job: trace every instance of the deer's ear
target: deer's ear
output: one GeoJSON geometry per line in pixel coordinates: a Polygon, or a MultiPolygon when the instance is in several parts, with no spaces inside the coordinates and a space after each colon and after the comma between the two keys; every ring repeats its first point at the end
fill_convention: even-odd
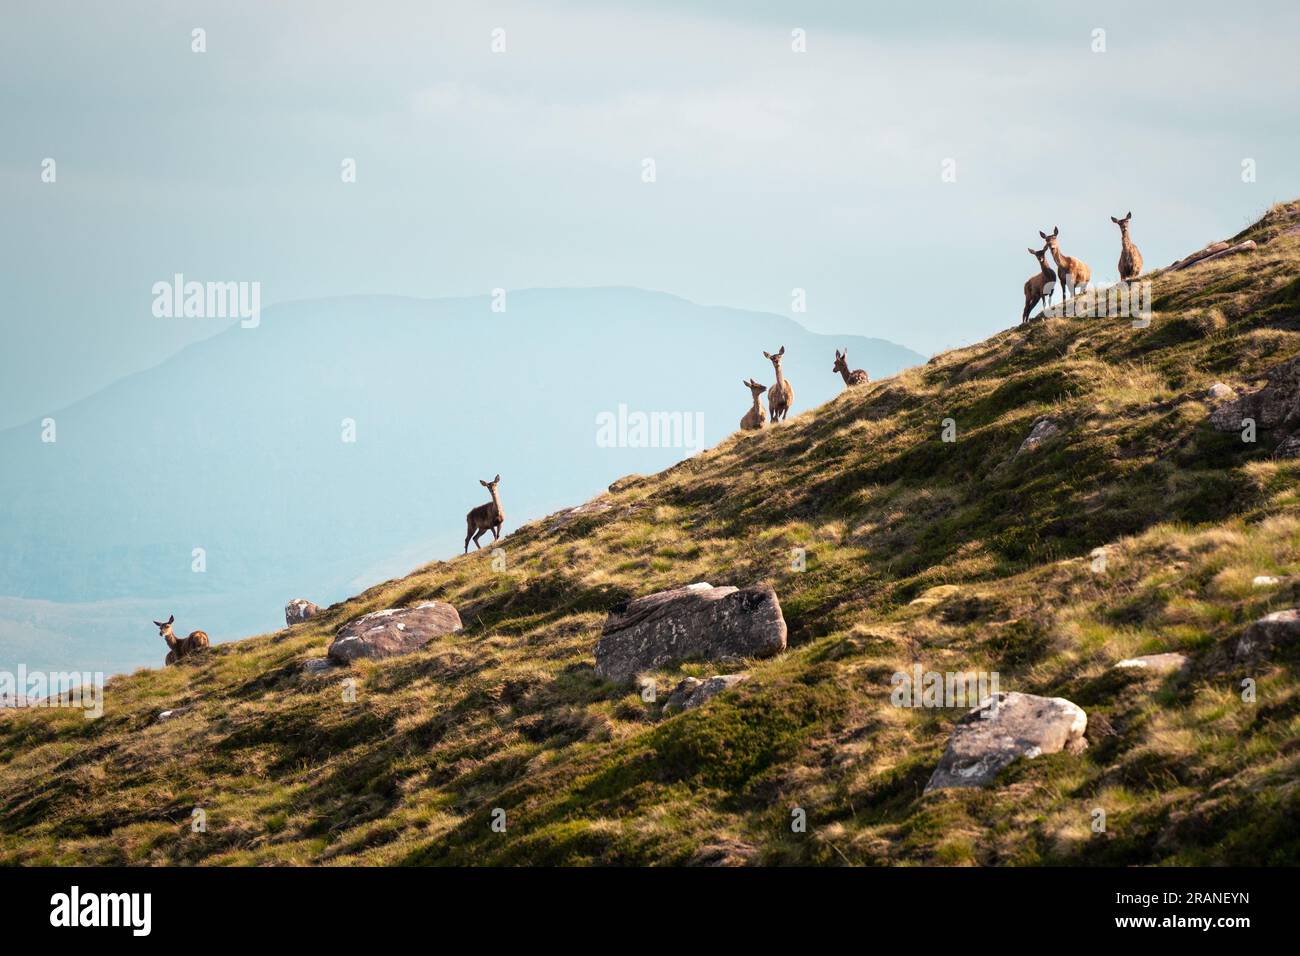
{"type": "Polygon", "coordinates": [[[170,624],[174,623],[174,614],[170,615],[168,620],[166,623],[170,625],[170,624]]]}
{"type": "Polygon", "coordinates": [[[1040,229],[1039,233],[1041,238],[1045,240],[1048,238],[1046,234],[1042,231],[1040,229]]]}
{"type": "Polygon", "coordinates": [[[772,355],[768,352],[765,350],[763,350],[763,354],[766,358],[771,359],[772,355]]]}
{"type": "Polygon", "coordinates": [[[1124,218],[1124,221],[1128,221],[1131,220],[1132,215],[1131,211],[1129,211],[1124,218]]]}
{"type": "Polygon", "coordinates": [[[1031,254],[1036,256],[1037,255],[1037,251],[1032,248],[1027,248],[1027,251],[1031,254]]]}
{"type": "Polygon", "coordinates": [[[1054,229],[1052,236],[1058,236],[1059,234],[1059,226],[1055,226],[1054,229]]]}
{"type": "Polygon", "coordinates": [[[785,349],[783,345],[782,345],[779,350],[777,354],[779,356],[783,356],[785,353],[785,349]]]}
{"type": "Polygon", "coordinates": [[[1121,221],[1114,216],[1110,216],[1112,222],[1117,224],[1121,221]]]}
{"type": "Polygon", "coordinates": [[[500,477],[499,473],[497,474],[496,474],[493,480],[493,484],[499,483],[500,479],[500,477]]]}
{"type": "Polygon", "coordinates": [[[488,483],[482,480],[480,480],[480,484],[485,487],[487,487],[488,483]]]}
{"type": "Polygon", "coordinates": [[[163,626],[162,622],[155,621],[152,622],[157,626],[161,628],[163,626]]]}

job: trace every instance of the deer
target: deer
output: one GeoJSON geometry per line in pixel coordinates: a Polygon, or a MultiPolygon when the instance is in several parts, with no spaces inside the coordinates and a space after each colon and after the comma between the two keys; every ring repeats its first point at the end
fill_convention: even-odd
{"type": "Polygon", "coordinates": [[[1040,230],[1040,235],[1045,241],[1052,254],[1057,266],[1057,273],[1062,290],[1063,303],[1067,295],[1077,294],[1080,288],[1086,289],[1091,277],[1091,270],[1082,260],[1064,255],[1059,251],[1059,225],[1050,236],[1040,230]]]}
{"type": "Polygon", "coordinates": [[[842,377],[846,386],[853,386],[867,383],[869,379],[868,373],[861,369],[849,370],[847,362],[847,348],[842,352],[836,349],[835,360],[832,370],[833,373],[839,373],[842,377]]]}
{"type": "Polygon", "coordinates": [[[1022,324],[1028,321],[1031,312],[1036,304],[1042,304],[1045,311],[1052,298],[1056,282],[1056,275],[1046,263],[1047,245],[1040,250],[1036,250],[1031,247],[1026,250],[1035,256],[1040,266],[1040,272],[1025,282],[1024,287],[1025,302],[1022,317],[1022,324]]]}
{"type": "Polygon", "coordinates": [[[1119,226],[1121,237],[1121,252],[1118,264],[1118,269],[1121,280],[1127,282],[1138,277],[1141,272],[1143,262],[1141,254],[1130,238],[1129,229],[1132,214],[1130,210],[1122,220],[1112,216],[1111,221],[1119,226]]]}
{"type": "Polygon", "coordinates": [[[166,622],[152,621],[159,629],[160,636],[164,639],[170,649],[166,656],[164,666],[170,666],[182,659],[209,648],[210,644],[208,634],[201,630],[192,631],[185,639],[178,639],[173,631],[174,617],[173,613],[166,622]]]}
{"type": "Polygon", "coordinates": [[[781,365],[785,350],[783,344],[775,355],[764,351],[763,355],[772,362],[775,370],[776,382],[768,391],[768,405],[771,421],[773,425],[787,416],[789,407],[793,398],[793,389],[789,382],[784,379],[781,365]]]}
{"type": "Polygon", "coordinates": [[[760,430],[764,425],[766,415],[759,401],[759,396],[768,388],[752,380],[742,380],[741,382],[751,391],[752,407],[742,418],[739,426],[741,430],[760,430]]]}
{"type": "Polygon", "coordinates": [[[466,554],[471,537],[477,548],[482,549],[478,539],[488,530],[492,531],[494,541],[498,540],[504,520],[504,513],[497,491],[501,476],[497,474],[490,482],[480,480],[480,484],[488,489],[492,498],[491,502],[475,507],[467,513],[467,532],[464,549],[466,554]]]}

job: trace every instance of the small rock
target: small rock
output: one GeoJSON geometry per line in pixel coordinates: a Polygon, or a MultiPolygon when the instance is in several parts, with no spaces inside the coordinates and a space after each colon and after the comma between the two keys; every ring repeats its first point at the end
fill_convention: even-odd
{"type": "Polygon", "coordinates": [[[1281,584],[1283,579],[1276,576],[1269,576],[1261,575],[1253,578],[1252,583],[1253,587],[1269,587],[1281,584]]]}
{"type": "Polygon", "coordinates": [[[430,601],[414,607],[383,610],[364,615],[341,628],[326,652],[331,659],[345,664],[358,658],[379,659],[413,652],[422,648],[432,639],[462,630],[462,623],[456,608],[444,602],[430,601]]]}
{"type": "Polygon", "coordinates": [[[758,851],[754,846],[735,840],[725,839],[720,842],[708,844],[700,848],[686,863],[690,866],[727,867],[748,865],[756,858],[758,851]]]}
{"type": "Polygon", "coordinates": [[[787,629],[777,597],[771,587],[715,587],[703,583],[652,594],[619,605],[610,612],[595,648],[596,673],[604,679],[619,682],[631,681],[637,673],[690,659],[761,658],[774,655],[785,649],[787,629]]]}
{"type": "Polygon", "coordinates": [[[160,721],[165,721],[182,715],[186,712],[188,708],[182,707],[166,710],[159,713],[157,719],[160,721]]]}
{"type": "Polygon", "coordinates": [[[1234,652],[1234,657],[1237,663],[1258,662],[1264,660],[1281,644],[1293,642],[1300,637],[1300,610],[1294,608],[1271,613],[1249,625],[1237,643],[1234,652]]]}
{"type": "Polygon", "coordinates": [[[1024,440],[1018,450],[1015,456],[1035,451],[1043,444],[1060,433],[1061,428],[1059,423],[1049,418],[1040,418],[1034,423],[1029,434],[1024,440]]]}
{"type": "Polygon", "coordinates": [[[302,668],[303,672],[309,674],[316,674],[326,672],[338,665],[328,657],[316,658],[309,659],[303,663],[302,668]]]}
{"type": "Polygon", "coordinates": [[[1027,759],[1064,750],[1074,754],[1086,748],[1087,715],[1080,707],[1063,698],[1050,698],[1015,692],[1000,692],[971,710],[958,721],[945,750],[925,789],[926,793],[940,788],[988,786],[994,782],[998,773],[1017,759],[1027,759]]]}
{"type": "Polygon", "coordinates": [[[1205,397],[1210,400],[1221,401],[1231,400],[1237,398],[1236,393],[1232,388],[1221,382],[1216,382],[1207,389],[1205,393],[1205,397]]]}
{"type": "Polygon", "coordinates": [[[961,588],[956,585],[940,585],[928,589],[908,603],[912,606],[927,606],[936,604],[961,593],[961,588]]]}
{"type": "Polygon", "coordinates": [[[1123,669],[1134,668],[1162,674],[1179,671],[1185,668],[1189,658],[1182,654],[1169,652],[1121,660],[1114,667],[1123,669]]]}
{"type": "Polygon", "coordinates": [[[320,613],[321,607],[305,599],[300,598],[288,602],[285,607],[285,615],[286,625],[291,626],[309,619],[320,613]]]}
{"type": "Polygon", "coordinates": [[[663,714],[667,715],[698,707],[713,697],[747,680],[749,674],[738,674],[716,675],[705,680],[689,677],[684,678],[677,686],[666,701],[663,708],[663,714]]]}

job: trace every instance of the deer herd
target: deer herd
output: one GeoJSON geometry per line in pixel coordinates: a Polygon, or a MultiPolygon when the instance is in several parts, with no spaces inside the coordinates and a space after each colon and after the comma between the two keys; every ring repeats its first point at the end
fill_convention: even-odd
{"type": "MultiPolygon", "coordinates": [[[[1062,302],[1070,295],[1077,295],[1081,289],[1087,290],[1091,277],[1091,269],[1082,260],[1066,255],[1060,250],[1058,225],[1050,235],[1040,230],[1039,234],[1046,244],[1040,249],[1028,248],[1028,252],[1038,260],[1040,271],[1024,283],[1024,309],[1021,323],[1027,322],[1035,306],[1041,305],[1044,311],[1050,306],[1057,283],[1061,286],[1062,302]],[[1055,271],[1044,261],[1049,250],[1056,265],[1055,271]]],[[[1126,283],[1140,276],[1143,262],[1141,254],[1130,238],[1129,227],[1132,216],[1131,210],[1123,218],[1109,217],[1120,228],[1121,248],[1118,270],[1122,282],[1126,283]]]]}
{"type": "MultiPolygon", "coordinates": [[[[1091,277],[1090,267],[1081,260],[1064,254],[1059,245],[1059,226],[1050,234],[1039,232],[1046,245],[1041,249],[1027,249],[1038,261],[1040,271],[1024,284],[1025,301],[1022,322],[1026,322],[1035,306],[1050,306],[1057,284],[1061,286],[1063,303],[1067,296],[1087,287],[1091,277]],[[1055,270],[1047,264],[1046,257],[1050,251],[1056,266],[1055,270]]],[[[741,431],[760,431],[768,419],[774,425],[786,418],[793,401],[794,389],[784,375],[782,365],[786,347],[781,346],[776,353],[762,352],[773,366],[776,381],[769,387],[751,379],[742,381],[751,394],[752,405],[739,422],[741,431]],[[764,391],[768,397],[766,414],[759,399],[764,391]]],[[[491,500],[470,510],[466,516],[465,554],[471,541],[481,550],[479,539],[490,529],[494,541],[499,539],[504,522],[504,513],[497,490],[501,479],[498,473],[491,481],[479,481],[489,492],[491,500]]],[[[153,621],[169,648],[164,665],[171,665],[209,647],[209,636],[200,629],[179,640],[173,632],[174,614],[165,622],[153,621]]],[[[1121,279],[1127,282],[1141,274],[1142,257],[1129,235],[1130,212],[1121,219],[1110,217],[1121,231],[1121,253],[1118,266],[1121,279]]],[[[846,388],[866,384],[870,378],[865,370],[849,368],[846,350],[836,350],[832,373],[841,375],[846,388]]]]}

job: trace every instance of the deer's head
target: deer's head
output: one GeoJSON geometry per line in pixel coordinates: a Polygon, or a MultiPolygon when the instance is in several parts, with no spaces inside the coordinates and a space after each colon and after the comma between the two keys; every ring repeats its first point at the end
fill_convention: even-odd
{"type": "Polygon", "coordinates": [[[176,640],[172,626],[174,623],[174,614],[168,617],[170,618],[165,622],[152,621],[159,629],[160,636],[166,641],[169,646],[175,646],[176,640]]]}
{"type": "Polygon", "coordinates": [[[1041,267],[1046,268],[1045,258],[1049,247],[1045,245],[1041,250],[1036,250],[1032,248],[1028,248],[1027,250],[1030,254],[1035,256],[1041,267]]]}
{"type": "Polygon", "coordinates": [[[833,373],[846,373],[849,371],[847,363],[847,348],[842,352],[836,349],[836,355],[834,364],[832,369],[833,373]]]}
{"type": "Polygon", "coordinates": [[[490,481],[486,481],[480,480],[480,484],[489,489],[490,492],[495,493],[495,491],[500,482],[500,475],[498,474],[490,481]]]}
{"type": "Polygon", "coordinates": [[[743,380],[743,384],[750,390],[752,399],[757,399],[759,395],[766,391],[767,387],[756,382],[752,380],[743,380]]]}
{"type": "Polygon", "coordinates": [[[781,365],[783,356],[786,351],[782,345],[778,352],[774,354],[763,351],[764,356],[771,361],[778,375],[781,373],[781,365]]]}
{"type": "Polygon", "coordinates": [[[1055,256],[1059,253],[1059,245],[1058,241],[1059,231],[1059,226],[1054,227],[1053,233],[1049,235],[1040,230],[1040,236],[1045,240],[1046,246],[1055,256]]]}
{"type": "Polygon", "coordinates": [[[1110,217],[1113,223],[1117,224],[1119,226],[1122,236],[1127,236],[1132,214],[1130,210],[1122,219],[1114,217],[1110,217]]]}

